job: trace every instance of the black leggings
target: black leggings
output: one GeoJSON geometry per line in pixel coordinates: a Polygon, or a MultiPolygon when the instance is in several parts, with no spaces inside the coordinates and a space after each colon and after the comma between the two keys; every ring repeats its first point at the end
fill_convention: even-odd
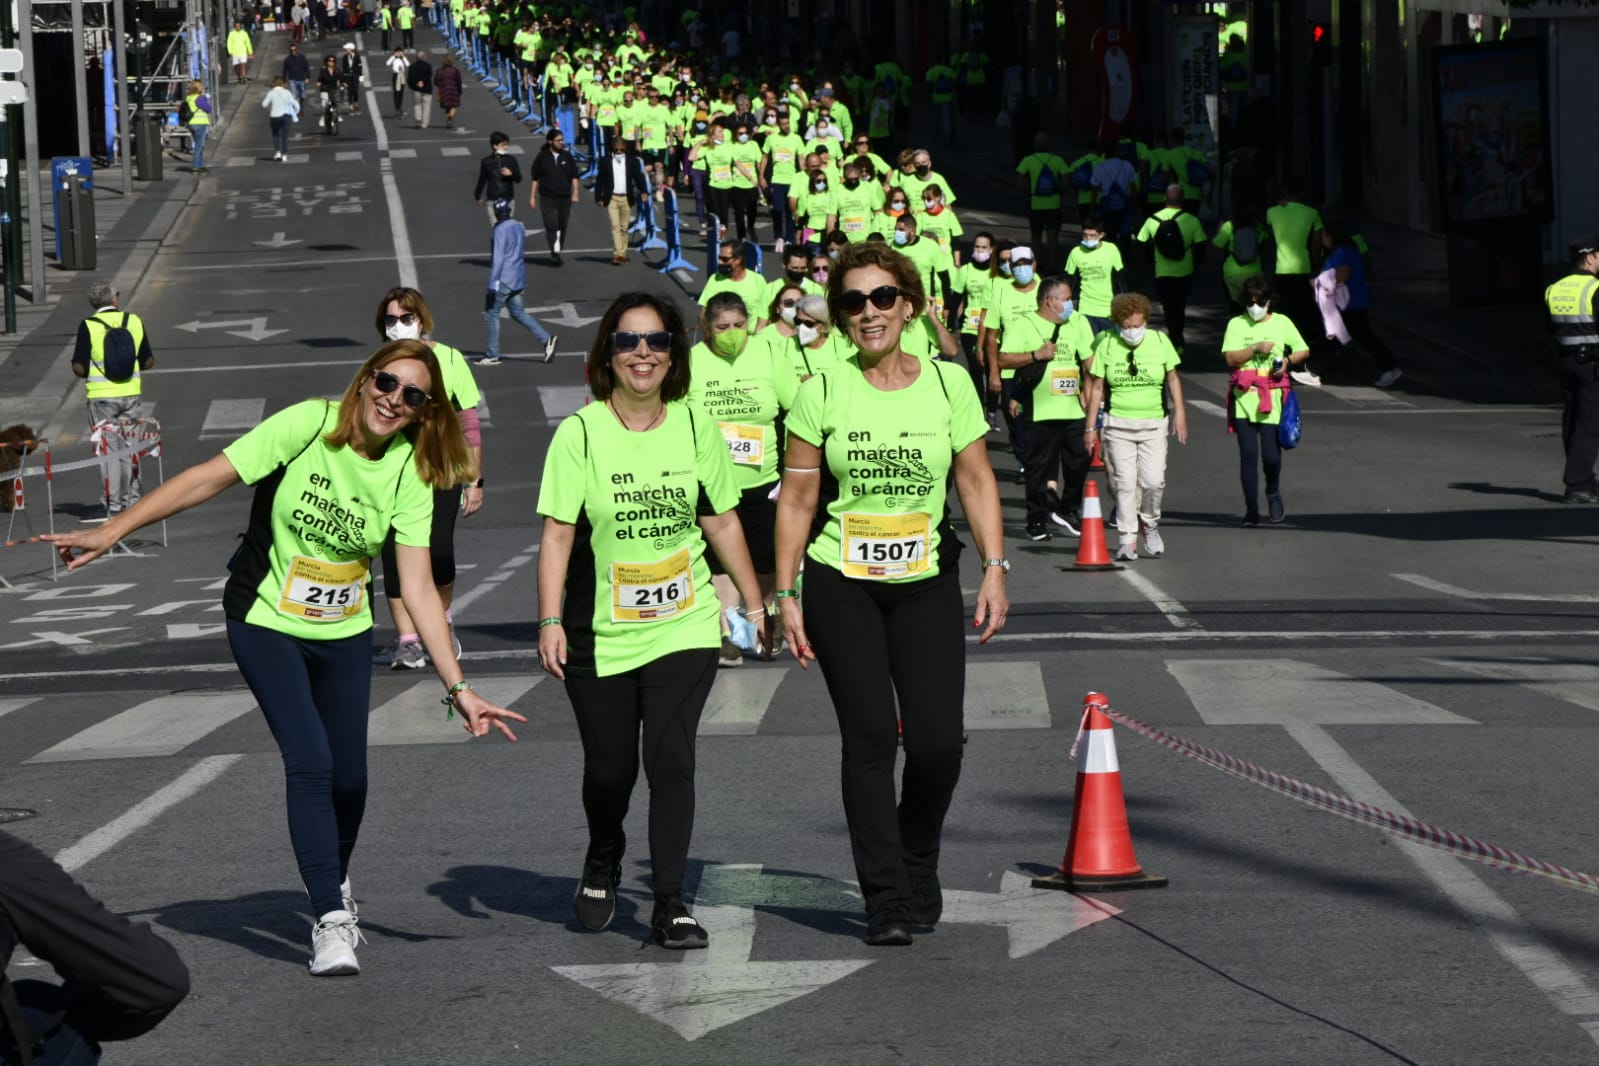
{"type": "Polygon", "coordinates": [[[367,747],[372,645],[371,631],[335,640],[302,640],[267,628],[231,619],[226,624],[231,651],[278,744],[284,763],[289,831],[300,873],[317,917],[342,908],[340,884],[346,875],[364,813],[367,790],[367,747]]]}
{"type": "MultiPolygon", "coordinates": [[[[433,510],[429,549],[434,583],[438,588],[452,585],[457,577],[453,540],[455,524],[460,508],[463,488],[456,487],[446,490],[434,490],[433,510]]],[[[396,544],[395,535],[392,529],[382,548],[383,586],[385,598],[403,600],[395,548],[396,544]]]]}
{"type": "Polygon", "coordinates": [[[1278,442],[1276,425],[1239,420],[1235,423],[1240,457],[1240,477],[1248,516],[1258,516],[1258,470],[1263,456],[1267,496],[1279,494],[1282,463],[1282,452],[1278,442]]]}
{"type": "Polygon", "coordinates": [[[730,191],[730,205],[735,218],[737,236],[740,240],[753,239],[758,211],[758,196],[756,188],[735,188],[730,191]]]}
{"type": "Polygon", "coordinates": [[[582,798],[590,834],[589,857],[619,864],[625,847],[624,822],[640,765],[640,730],[642,725],[643,764],[650,792],[649,836],[653,891],[658,901],[681,897],[695,810],[695,739],[701,715],[717,670],[718,649],[695,649],[666,655],[628,672],[602,677],[578,677],[568,672],[565,685],[576,715],[584,751],[582,798]]]}
{"type": "Polygon", "coordinates": [[[805,567],[803,595],[806,634],[814,649],[834,705],[842,740],[842,791],[857,874],[869,916],[895,917],[909,902],[909,867],[936,870],[943,822],[960,775],[965,671],[963,608],[957,570],[952,566],[933,578],[903,584],[847,579],[838,570],[809,561],[805,567]],[[903,719],[905,762],[901,795],[896,809],[895,767],[898,748],[897,718],[903,719]]]}

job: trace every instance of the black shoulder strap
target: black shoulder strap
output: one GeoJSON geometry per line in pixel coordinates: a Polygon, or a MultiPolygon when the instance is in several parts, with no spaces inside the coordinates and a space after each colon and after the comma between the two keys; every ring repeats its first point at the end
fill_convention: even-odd
{"type": "Polygon", "coordinates": [[[0,1056],[8,1053],[7,1041],[13,1042],[21,1066],[33,1066],[36,1039],[24,1016],[11,983],[5,977],[0,971],[0,1056]]]}

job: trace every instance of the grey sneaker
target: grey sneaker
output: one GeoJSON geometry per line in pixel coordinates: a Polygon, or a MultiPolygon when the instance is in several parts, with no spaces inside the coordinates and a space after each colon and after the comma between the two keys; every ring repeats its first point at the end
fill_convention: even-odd
{"type": "Polygon", "coordinates": [[[448,632],[452,643],[453,653],[458,660],[462,654],[463,649],[454,629],[453,625],[453,621],[447,623],[448,632]]]}
{"type": "Polygon", "coordinates": [[[428,665],[428,658],[424,648],[419,641],[402,641],[397,646],[391,668],[396,670],[405,669],[422,669],[428,665]]]}
{"type": "Polygon", "coordinates": [[[743,651],[729,638],[724,636],[722,640],[718,664],[719,668],[729,668],[738,667],[743,664],[743,651]]]}
{"type": "Polygon", "coordinates": [[[1144,525],[1142,529],[1144,540],[1145,550],[1149,556],[1156,558],[1162,557],[1164,550],[1163,540],[1157,528],[1144,525]]]}
{"type": "Polygon", "coordinates": [[[1118,549],[1114,557],[1115,561],[1136,561],[1138,558],[1136,540],[1122,540],[1118,549]]]}

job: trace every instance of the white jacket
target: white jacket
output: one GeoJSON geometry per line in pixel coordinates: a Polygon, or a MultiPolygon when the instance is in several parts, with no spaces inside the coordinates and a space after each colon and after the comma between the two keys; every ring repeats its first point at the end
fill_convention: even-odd
{"type": "Polygon", "coordinates": [[[1318,274],[1313,282],[1316,303],[1322,316],[1325,335],[1330,339],[1336,339],[1341,345],[1347,345],[1351,340],[1340,311],[1348,305],[1349,295],[1347,286],[1337,282],[1335,270],[1327,269],[1318,274]]]}
{"type": "Polygon", "coordinates": [[[299,106],[293,94],[286,88],[279,86],[275,86],[268,92],[260,105],[269,109],[270,117],[277,118],[286,115],[292,116],[297,118],[299,114],[299,106]]]}

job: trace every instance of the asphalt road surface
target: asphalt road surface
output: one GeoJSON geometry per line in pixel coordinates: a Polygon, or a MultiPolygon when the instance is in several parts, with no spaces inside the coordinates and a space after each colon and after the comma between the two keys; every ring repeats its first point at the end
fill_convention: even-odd
{"type": "MultiPolygon", "coordinates": [[[[690,877],[712,949],[678,958],[647,945],[647,863],[629,855],[618,922],[599,936],[576,932],[569,906],[584,847],[578,735],[561,685],[539,674],[534,655],[537,478],[552,425],[582,401],[581,362],[599,313],[617,291],[698,292],[641,264],[612,268],[604,213],[587,200],[575,210],[564,270],[549,267],[526,193],[531,307],[561,337],[556,361],[542,366],[520,327],[505,323],[506,364],[476,371],[487,398],[484,510],[459,525],[458,625],[470,677],[530,718],[518,744],[468,739],[443,717],[432,676],[378,670],[374,690],[371,802],[352,874],[366,937],[359,979],[313,980],[305,973],[310,915],[287,845],[277,751],[226,653],[218,591],[249,500],[239,489],[130,542],[127,553],[53,581],[43,551],[0,597],[0,805],[39,812],[9,828],[58,855],[116,910],[155,924],[193,968],[194,996],[151,1036],[107,1054],[116,1063],[970,1063],[1051,1061],[1206,1064],[1569,1064],[1599,1061],[1599,947],[1593,895],[1404,844],[1193,762],[1122,729],[1116,735],[1137,857],[1168,889],[1077,897],[1028,887],[1062,859],[1076,770],[1068,757],[1087,690],[1141,721],[1313,785],[1578,870],[1599,870],[1588,786],[1599,728],[1599,590],[1589,578],[1599,514],[1551,502],[1559,464],[1558,413],[1546,408],[1464,403],[1441,390],[1330,388],[1304,395],[1306,438],[1286,464],[1284,525],[1240,530],[1235,448],[1220,413],[1226,380],[1213,354],[1220,317],[1195,314],[1188,445],[1172,447],[1162,557],[1113,573],[1069,573],[1076,541],[1025,542],[1012,459],[995,435],[1014,570],[1012,625],[969,657],[967,757],[944,848],[945,922],[904,951],[865,948],[838,792],[838,742],[822,680],[787,660],[721,675],[699,740],[699,810],[690,877]]],[[[491,128],[518,129],[474,83],[455,133],[388,118],[385,91],[331,141],[303,122],[287,163],[274,163],[256,82],[193,203],[127,305],[145,315],[160,357],[145,389],[163,426],[166,475],[207,457],[264,416],[308,395],[337,395],[376,341],[371,314],[384,288],[412,277],[434,307],[441,341],[479,351],[490,235],[470,189],[491,128]]],[[[93,517],[93,473],[56,483],[57,521],[68,528],[93,517]]],[[[48,426],[65,450],[82,431],[82,403],[57,364],[65,401],[48,426]]],[[[1008,234],[1022,221],[973,194],[968,208],[1008,234]]],[[[641,786],[629,831],[644,840],[641,786]]]]}

